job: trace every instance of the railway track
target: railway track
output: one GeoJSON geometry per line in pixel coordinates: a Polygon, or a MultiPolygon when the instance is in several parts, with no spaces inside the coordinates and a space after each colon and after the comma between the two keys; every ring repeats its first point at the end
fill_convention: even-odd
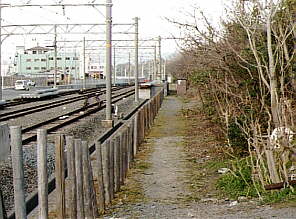
{"type": "MultiPolygon", "coordinates": [[[[70,116],[62,120],[60,119],[61,115],[60,115],[55,118],[44,121],[22,129],[22,139],[24,158],[24,163],[26,166],[25,171],[25,175],[29,177],[25,178],[27,187],[26,192],[28,200],[28,213],[32,210],[33,203],[37,196],[35,195],[37,187],[36,183],[36,179],[37,175],[36,170],[37,161],[35,152],[37,145],[35,144],[37,137],[36,133],[38,128],[42,128],[47,129],[47,133],[50,135],[64,132],[64,128],[68,128],[69,125],[77,124],[93,114],[95,114],[105,109],[106,105],[105,100],[101,99],[103,103],[99,107],[98,103],[90,104],[86,109],[82,108],[76,109],[69,113],[62,115],[63,116],[70,116]]],[[[1,182],[6,190],[9,191],[13,189],[12,184],[12,178],[11,165],[8,158],[8,160],[4,165],[0,166],[0,174],[1,182]]],[[[48,170],[52,180],[53,174],[54,169],[54,146],[52,143],[48,143],[48,170]]],[[[124,90],[112,95],[112,102],[113,104],[117,103],[124,98],[131,97],[134,93],[134,89],[130,88],[128,91],[124,90]]],[[[11,197],[11,193],[7,192],[6,195],[7,204],[7,209],[11,210],[13,206],[13,198],[11,197]]],[[[54,177],[53,180],[48,181],[50,185],[54,185],[54,177]]],[[[8,218],[15,218],[12,214],[12,216],[8,218]]]]}
{"type": "MultiPolygon", "coordinates": [[[[106,88],[102,86],[102,87],[97,88],[93,88],[82,90],[77,89],[63,92],[59,94],[58,93],[58,97],[65,96],[73,95],[74,94],[79,94],[77,93],[84,95],[97,91],[99,90],[97,89],[102,89],[106,88]]],[[[3,108],[5,108],[22,105],[27,104],[38,101],[40,99],[18,99],[16,100],[11,100],[2,105],[3,108]]],[[[124,84],[120,85],[119,83],[118,87],[124,87],[129,86],[124,84]]]]}
{"type": "MultiPolygon", "coordinates": [[[[19,99],[17,100],[13,100],[9,101],[3,105],[3,108],[6,108],[15,106],[22,105],[34,102],[36,102],[37,99],[19,99]]],[[[78,93],[78,90],[73,90],[65,92],[64,92],[58,95],[61,96],[66,96],[76,94],[78,93]]],[[[93,91],[98,89],[96,88],[90,88],[92,89],[88,89],[83,92],[85,93],[90,92],[94,92],[93,91]]]]}
{"type": "MultiPolygon", "coordinates": [[[[81,95],[64,99],[38,105],[28,107],[11,111],[7,112],[4,112],[0,114],[0,122],[6,121],[10,119],[14,119],[23,116],[37,112],[61,106],[63,105],[72,103],[83,100],[87,97],[88,98],[94,97],[97,95],[102,95],[106,93],[105,89],[102,91],[98,91],[98,89],[92,89],[85,92],[84,91],[81,95]]],[[[112,89],[112,92],[124,89],[123,87],[116,87],[112,89]]]]}
{"type": "MultiPolygon", "coordinates": [[[[59,129],[88,116],[101,110],[105,108],[106,104],[104,103],[99,106],[98,107],[98,103],[94,103],[89,105],[86,110],[81,108],[73,110],[72,112],[57,117],[35,124],[32,126],[22,129],[23,139],[22,141],[23,145],[29,144],[30,143],[36,141],[37,137],[36,131],[40,128],[46,128],[49,134],[59,129]],[[60,119],[64,117],[66,119],[60,119]]],[[[132,95],[134,95],[134,90],[129,90],[129,91],[112,96],[112,102],[113,104],[119,101],[132,95]]]]}

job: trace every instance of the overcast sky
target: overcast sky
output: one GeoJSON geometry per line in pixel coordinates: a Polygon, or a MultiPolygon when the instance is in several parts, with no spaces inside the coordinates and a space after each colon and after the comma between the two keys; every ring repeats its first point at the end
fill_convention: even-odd
{"type": "MultiPolygon", "coordinates": [[[[223,9],[222,4],[224,0],[113,0],[113,19],[114,23],[131,23],[133,18],[137,16],[140,18],[139,26],[140,34],[140,38],[145,39],[160,36],[164,37],[179,36],[179,32],[178,28],[166,21],[166,17],[180,21],[185,20],[188,13],[193,13],[193,6],[201,8],[214,22],[221,16],[223,9]]],[[[2,17],[4,25],[11,24],[24,24],[47,23],[63,22],[72,23],[78,23],[93,22],[104,23],[104,17],[105,11],[104,7],[98,7],[98,9],[90,8],[65,8],[65,11],[61,8],[35,8],[23,8],[19,9],[7,8],[3,9],[2,17]]],[[[8,37],[3,43],[3,48],[2,52],[5,60],[10,56],[13,56],[15,46],[25,44],[26,47],[36,44],[36,41],[43,43],[47,41],[51,44],[52,36],[43,37],[45,36],[19,36],[17,37],[8,37]]],[[[163,43],[163,54],[173,53],[177,48],[173,40],[165,40],[163,43]]],[[[61,0],[31,0],[30,4],[42,4],[59,2],[61,0]]],[[[3,3],[22,4],[29,2],[29,0],[2,0],[3,3]]],[[[90,2],[90,0],[63,0],[64,3],[85,3],[90,2]]],[[[97,0],[96,3],[105,3],[105,0],[97,0]]],[[[113,38],[119,38],[122,36],[113,36],[113,38]]],[[[69,38],[69,36],[64,36],[64,39],[69,38]]],[[[104,40],[104,34],[100,37],[104,40]]],[[[129,36],[132,40],[134,36],[129,36]]],[[[131,27],[124,27],[128,29],[131,27]]]]}

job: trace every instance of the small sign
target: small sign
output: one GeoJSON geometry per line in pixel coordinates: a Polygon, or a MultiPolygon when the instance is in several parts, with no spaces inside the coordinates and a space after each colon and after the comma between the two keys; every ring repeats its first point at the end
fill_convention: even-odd
{"type": "Polygon", "coordinates": [[[9,128],[7,124],[0,124],[0,161],[5,161],[10,153],[10,141],[9,132],[9,128]]]}

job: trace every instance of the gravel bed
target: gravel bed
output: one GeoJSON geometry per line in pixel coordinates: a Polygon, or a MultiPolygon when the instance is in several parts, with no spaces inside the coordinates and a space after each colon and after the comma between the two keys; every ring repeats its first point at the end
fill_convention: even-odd
{"type": "MultiPolygon", "coordinates": [[[[91,116],[74,123],[58,131],[66,134],[74,136],[76,138],[80,138],[89,142],[93,142],[96,138],[107,130],[101,125],[101,120],[105,118],[105,112],[104,110],[91,116]]],[[[37,189],[37,171],[36,144],[31,144],[23,147],[24,152],[24,156],[25,186],[26,197],[32,192],[37,189]]],[[[5,205],[7,212],[13,210],[13,183],[11,161],[11,157],[9,156],[7,161],[3,162],[0,162],[0,185],[3,193],[5,205]]],[[[56,116],[59,112],[57,108],[54,108],[54,110],[47,110],[46,115],[44,111],[39,115],[34,114],[30,116],[25,116],[28,118],[21,118],[10,123],[9,125],[13,124],[15,125],[26,124],[24,127],[30,126],[26,123],[35,123],[42,120],[45,114],[47,119],[51,116],[56,116]]],[[[49,135],[48,142],[48,162],[47,164],[49,176],[54,173],[54,144],[50,143],[53,135],[49,135]]],[[[128,112],[137,106],[134,102],[134,95],[117,103],[119,109],[119,113],[123,113],[128,112]]],[[[67,106],[66,109],[58,107],[63,114],[70,108],[72,110],[71,106],[67,106]]],[[[74,108],[74,103],[70,105],[74,108]]],[[[75,107],[77,108],[77,103],[75,103],[75,107]]]]}
{"type": "MultiPolygon", "coordinates": [[[[36,144],[31,144],[23,147],[23,156],[25,184],[25,193],[26,197],[37,188],[37,153],[36,144]]],[[[1,187],[5,204],[6,210],[8,211],[12,210],[14,201],[13,196],[13,180],[12,163],[10,154],[6,162],[0,162],[0,177],[1,187]]],[[[54,170],[54,145],[49,143],[47,152],[49,157],[47,157],[48,161],[47,163],[48,173],[50,176],[54,170]]]]}
{"type": "MultiPolygon", "coordinates": [[[[53,109],[49,109],[38,112],[24,116],[14,119],[12,119],[7,122],[9,126],[22,126],[22,128],[26,128],[38,123],[44,121],[45,115],[47,120],[70,113],[71,112],[76,109],[81,108],[84,106],[84,100],[83,100],[57,107],[54,107],[54,111],[53,109]]],[[[94,97],[88,99],[88,103],[91,104],[96,102],[95,98],[94,97]]],[[[101,99],[105,99],[105,95],[101,95],[101,99]]],[[[115,93],[123,92],[122,90],[115,93]]]]}

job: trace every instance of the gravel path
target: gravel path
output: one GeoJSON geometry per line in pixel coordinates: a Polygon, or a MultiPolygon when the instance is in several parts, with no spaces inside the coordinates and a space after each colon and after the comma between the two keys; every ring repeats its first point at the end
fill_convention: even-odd
{"type": "Polygon", "coordinates": [[[104,218],[145,218],[149,219],[168,218],[251,218],[296,218],[296,208],[276,208],[269,206],[259,206],[257,202],[253,200],[239,202],[235,204],[229,200],[222,200],[204,197],[201,201],[197,201],[186,199],[195,190],[189,189],[190,183],[189,179],[187,175],[190,164],[186,157],[183,140],[185,135],[182,133],[185,127],[185,123],[179,115],[179,111],[185,106],[177,97],[168,97],[165,101],[152,129],[146,139],[146,143],[142,146],[145,148],[149,147],[151,152],[147,160],[149,167],[142,172],[134,173],[127,181],[127,185],[134,181],[139,183],[139,191],[130,191],[130,197],[136,192],[142,193],[141,198],[132,200],[127,197],[128,192],[126,190],[124,198],[120,194],[116,204],[110,209],[110,213],[104,216],[104,218]]]}

